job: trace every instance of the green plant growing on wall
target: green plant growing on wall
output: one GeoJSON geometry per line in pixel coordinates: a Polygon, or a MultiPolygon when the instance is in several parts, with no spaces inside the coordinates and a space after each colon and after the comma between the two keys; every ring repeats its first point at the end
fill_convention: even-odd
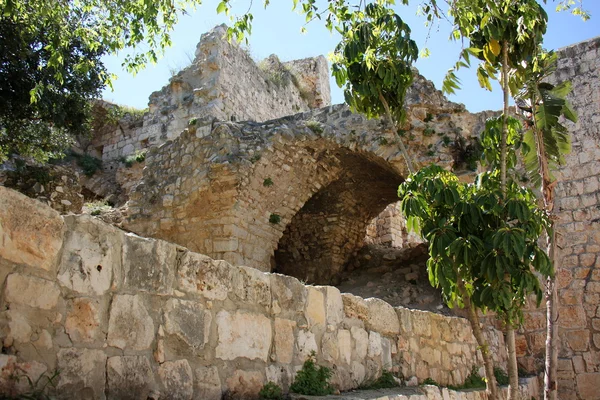
{"type": "Polygon", "coordinates": [[[324,131],[323,127],[319,121],[314,120],[310,120],[306,122],[306,127],[310,129],[313,133],[318,134],[324,133],[322,132],[324,131]]]}
{"type": "Polygon", "coordinates": [[[87,154],[77,155],[76,160],[77,164],[83,169],[85,175],[89,177],[93,176],[97,170],[102,169],[102,161],[99,159],[91,156],[87,154]]]}
{"type": "Polygon", "coordinates": [[[274,214],[271,214],[269,218],[269,222],[272,224],[279,224],[281,221],[281,216],[273,213],[274,214]]]}
{"type": "Polygon", "coordinates": [[[145,161],[147,152],[146,150],[139,150],[134,153],[126,157],[122,158],[122,161],[126,166],[128,168],[132,167],[135,163],[141,163],[145,161]]]}
{"type": "Polygon", "coordinates": [[[282,390],[280,386],[273,382],[267,382],[261,389],[259,393],[259,399],[264,400],[283,400],[284,398],[282,390]]]}
{"type": "Polygon", "coordinates": [[[314,396],[325,396],[333,393],[334,389],[328,380],[332,377],[332,373],[330,369],[326,367],[316,365],[316,353],[313,351],[304,363],[302,369],[297,373],[294,381],[290,387],[290,391],[298,394],[314,396]]]}
{"type": "Polygon", "coordinates": [[[393,388],[399,386],[399,385],[394,376],[390,371],[384,370],[380,376],[376,380],[372,381],[362,384],[359,388],[361,390],[374,390],[388,388],[393,388]]]}
{"type": "Polygon", "coordinates": [[[269,177],[265,179],[264,178],[263,185],[265,187],[269,187],[273,185],[274,184],[273,180],[269,177]]]}

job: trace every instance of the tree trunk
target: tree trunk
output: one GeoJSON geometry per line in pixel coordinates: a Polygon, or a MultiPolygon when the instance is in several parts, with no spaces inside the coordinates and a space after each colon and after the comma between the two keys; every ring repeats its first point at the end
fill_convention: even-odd
{"type": "Polygon", "coordinates": [[[388,104],[386,100],[380,90],[379,94],[379,98],[386,112],[386,116],[395,138],[397,136],[400,149],[403,156],[406,162],[409,173],[411,174],[415,172],[413,164],[401,137],[398,136],[395,122],[394,121],[388,104]]]}
{"type": "MultiPolygon", "coordinates": [[[[503,109],[501,143],[501,189],[503,198],[506,192],[507,170],[507,123],[509,108],[508,65],[508,41],[502,42],[502,73],[503,109]]],[[[517,400],[519,395],[518,386],[518,369],[517,365],[515,337],[514,327],[510,324],[506,324],[506,346],[508,358],[508,367],[509,387],[508,400],[517,400]]]]}
{"type": "Polygon", "coordinates": [[[508,400],[515,400],[519,399],[519,382],[517,361],[516,352],[515,335],[515,331],[512,326],[508,326],[506,330],[506,344],[508,356],[508,365],[509,385],[508,400]]]}
{"type": "Polygon", "coordinates": [[[485,338],[481,329],[479,317],[477,311],[472,305],[470,297],[465,288],[462,279],[458,275],[458,289],[461,294],[472,330],[482,355],[484,362],[484,367],[486,375],[486,389],[488,397],[488,400],[500,400],[497,384],[494,373],[494,365],[493,360],[489,351],[489,346],[485,338]]]}
{"type": "MultiPolygon", "coordinates": [[[[544,400],[557,400],[557,354],[558,354],[556,342],[557,334],[557,321],[558,317],[557,302],[557,293],[555,277],[550,275],[547,280],[546,296],[547,318],[547,329],[546,350],[545,367],[544,390],[544,400]]],[[[551,237],[549,237],[548,250],[548,254],[552,263],[555,267],[555,274],[556,272],[557,253],[556,242],[556,233],[553,228],[551,237]]]]}

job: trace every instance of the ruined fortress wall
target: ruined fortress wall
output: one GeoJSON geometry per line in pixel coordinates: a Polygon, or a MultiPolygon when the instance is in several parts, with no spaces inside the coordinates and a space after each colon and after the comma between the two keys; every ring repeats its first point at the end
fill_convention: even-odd
{"type": "Polygon", "coordinates": [[[576,124],[568,124],[573,140],[571,154],[567,156],[566,163],[556,175],[559,181],[556,191],[555,210],[560,217],[558,229],[562,260],[558,273],[559,319],[559,398],[564,399],[600,399],[600,285],[600,37],[561,49],[555,79],[559,81],[570,80],[574,88],[568,99],[579,116],[576,124]]]}
{"type": "MultiPolygon", "coordinates": [[[[0,356],[0,393],[27,388],[25,383],[9,378],[11,374],[26,374],[34,380],[58,369],[58,392],[62,398],[126,398],[128,393],[165,398],[216,400],[226,393],[234,398],[251,400],[266,381],[275,381],[286,389],[308,355],[315,350],[319,364],[334,366],[333,384],[340,389],[349,389],[376,377],[385,368],[422,381],[429,376],[442,384],[460,384],[480,360],[467,320],[393,307],[378,299],[362,299],[325,286],[307,286],[294,278],[231,265],[160,240],[142,238],[119,230],[90,216],[61,216],[50,208],[9,189],[0,187],[0,264],[1,292],[0,335],[5,353],[0,356]]],[[[488,331],[494,355],[500,364],[504,363],[502,335],[495,331],[488,331]]]]}
{"type": "Polygon", "coordinates": [[[330,105],[329,80],[327,62],[324,56],[282,63],[274,55],[256,64],[246,50],[233,43],[229,43],[226,38],[226,27],[222,25],[201,36],[192,64],[172,77],[167,85],[150,96],[148,113],[133,122],[127,119],[120,122],[116,128],[99,134],[95,141],[96,147],[101,148],[103,161],[115,160],[145,148],[158,145],[176,137],[196,119],[217,119],[223,121],[264,121],[330,105]]]}

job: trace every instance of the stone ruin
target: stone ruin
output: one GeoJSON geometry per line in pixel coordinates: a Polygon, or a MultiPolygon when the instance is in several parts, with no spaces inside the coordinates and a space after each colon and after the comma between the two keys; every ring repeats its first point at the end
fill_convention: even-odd
{"type": "MultiPolygon", "coordinates": [[[[319,363],[333,368],[333,384],[340,390],[352,389],[390,369],[413,384],[431,378],[443,385],[461,383],[474,367],[483,364],[466,319],[406,308],[406,301],[359,297],[328,285],[337,285],[367,297],[364,270],[392,282],[397,272],[408,282],[424,282],[424,265],[422,244],[406,230],[396,202],[397,185],[408,175],[394,136],[382,120],[369,120],[341,105],[330,106],[327,65],[324,57],[281,63],[274,55],[257,65],[242,49],[225,41],[223,25],[202,36],[193,64],[173,77],[161,91],[151,94],[149,110],[140,119],[132,116],[98,127],[92,140],[81,140],[81,150],[102,157],[104,171],[70,184],[52,184],[43,198],[48,206],[0,186],[0,273],[2,283],[0,391],[24,391],[23,384],[5,377],[18,372],[35,378],[59,368],[58,393],[77,398],[252,399],[268,380],[287,388],[306,357],[315,350],[319,363]],[[121,208],[101,217],[121,230],[88,215],[61,215],[55,211],[75,211],[62,202],[69,185],[79,198],[108,197],[121,208]],[[145,161],[126,169],[122,158],[146,150],[145,161]]],[[[600,274],[597,260],[600,253],[600,131],[600,87],[598,67],[600,38],[562,49],[556,79],[573,81],[571,100],[580,120],[572,125],[573,151],[560,171],[557,192],[563,260],[559,276],[559,386],[561,399],[600,399],[600,274]]],[[[417,72],[407,98],[407,120],[400,129],[417,166],[435,163],[472,176],[464,167],[464,150],[494,112],[469,113],[463,105],[450,102],[417,72]]],[[[539,377],[543,370],[545,310],[531,307],[517,341],[520,367],[539,377]]],[[[499,330],[487,330],[497,363],[505,365],[503,338],[499,330]]],[[[530,378],[522,389],[527,398],[539,396],[539,379],[530,378]]],[[[429,387],[425,396],[464,396],[429,387]]]]}

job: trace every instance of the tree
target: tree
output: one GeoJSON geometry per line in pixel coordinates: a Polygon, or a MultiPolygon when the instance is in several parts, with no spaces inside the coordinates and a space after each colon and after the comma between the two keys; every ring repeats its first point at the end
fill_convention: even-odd
{"type": "MultiPolygon", "coordinates": [[[[344,87],[345,100],[353,111],[364,114],[369,118],[384,116],[396,138],[397,134],[396,124],[404,117],[404,101],[406,92],[413,79],[412,63],[418,58],[418,49],[415,42],[410,37],[410,29],[394,11],[384,6],[383,0],[367,5],[364,11],[360,10],[340,17],[343,21],[341,26],[342,40],[335,50],[332,67],[332,73],[340,87],[344,87]]],[[[413,164],[401,137],[397,138],[400,148],[410,173],[414,172],[413,164]]]]}
{"type": "MultiPolygon", "coordinates": [[[[532,186],[541,189],[544,210],[550,215],[551,228],[547,240],[547,253],[554,266],[554,271],[559,270],[559,261],[557,253],[555,217],[554,210],[556,180],[552,173],[553,168],[564,163],[564,155],[570,152],[570,139],[567,128],[560,122],[560,116],[575,123],[577,119],[566,98],[571,90],[570,82],[562,82],[555,86],[544,81],[555,71],[557,57],[556,53],[540,51],[530,64],[525,77],[525,85],[516,97],[525,116],[527,129],[524,138],[524,161],[532,186]]],[[[546,284],[547,330],[544,389],[544,399],[557,399],[557,350],[556,346],[557,330],[557,293],[554,273],[548,276],[546,284]]]]}
{"type": "Polygon", "coordinates": [[[47,48],[55,32],[72,29],[75,21],[66,21],[68,25],[64,26],[56,24],[38,25],[27,25],[22,19],[16,18],[0,17],[0,163],[9,155],[14,153],[35,158],[40,161],[59,156],[71,143],[72,136],[86,132],[90,113],[90,105],[89,100],[98,96],[104,84],[103,77],[105,70],[99,59],[103,52],[100,48],[92,49],[76,38],[63,45],[61,53],[55,56],[47,48]],[[56,71],[46,67],[52,57],[60,57],[62,61],[61,77],[57,76],[56,71]],[[34,88],[44,86],[44,95],[32,101],[30,94],[34,88]]]}
{"type": "MultiPolygon", "coordinates": [[[[481,174],[473,184],[461,183],[455,175],[433,164],[410,176],[399,188],[402,212],[407,217],[409,226],[420,228],[421,235],[429,242],[429,258],[427,265],[430,283],[436,287],[440,287],[445,301],[450,306],[457,305],[466,309],[469,321],[483,357],[487,380],[486,385],[491,399],[499,399],[494,374],[494,367],[489,348],[481,329],[478,311],[493,310],[504,319],[513,322],[522,320],[522,310],[527,296],[534,293],[541,302],[542,292],[535,272],[548,275],[551,265],[545,253],[538,245],[538,239],[548,226],[547,215],[537,207],[535,195],[529,190],[521,187],[512,180],[507,183],[504,203],[496,201],[502,194],[500,174],[498,170],[481,174]]],[[[499,128],[502,120],[497,119],[489,122],[499,128]]],[[[512,119],[510,125],[518,125],[518,121],[512,119]]],[[[485,145],[492,142],[498,146],[499,141],[486,141],[485,145]]],[[[500,129],[496,129],[497,139],[500,139],[500,129]]]]}

